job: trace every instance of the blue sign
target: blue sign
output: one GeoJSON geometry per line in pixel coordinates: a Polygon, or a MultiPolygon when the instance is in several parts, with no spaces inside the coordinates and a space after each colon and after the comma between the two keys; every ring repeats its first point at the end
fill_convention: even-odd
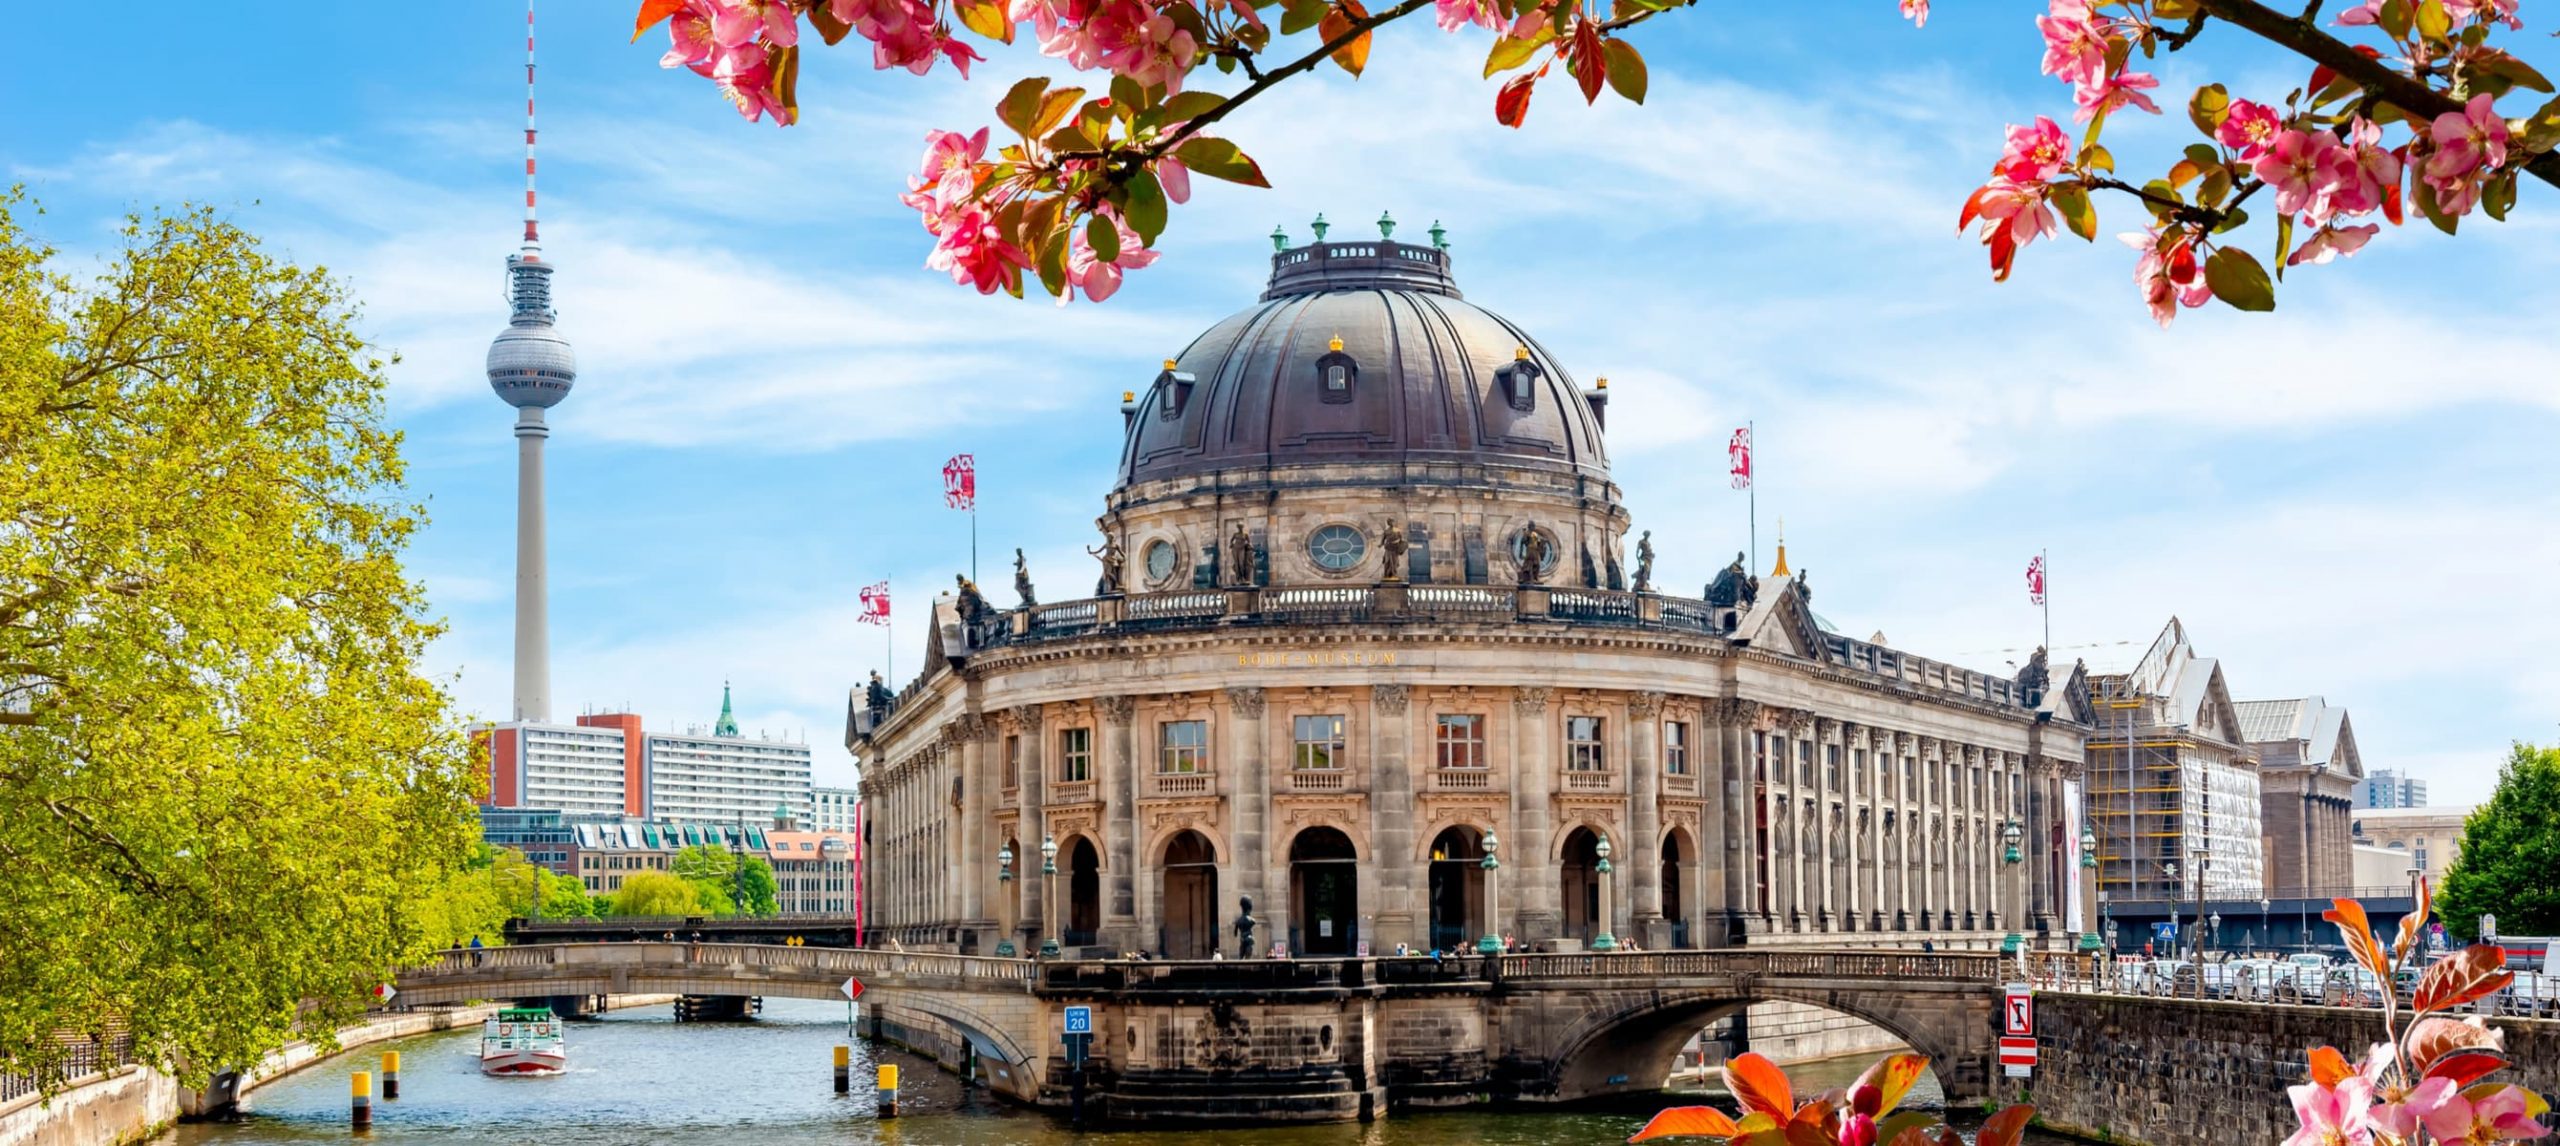
{"type": "Polygon", "coordinates": [[[1064,1012],[1064,1032],[1068,1034],[1090,1034],[1092,1030],[1092,1007],[1083,1005],[1067,1006],[1064,1012]]]}
{"type": "Polygon", "coordinates": [[[2177,941],[2178,925],[2173,922],[2153,923],[2155,939],[2161,944],[2173,944],[2177,941]]]}

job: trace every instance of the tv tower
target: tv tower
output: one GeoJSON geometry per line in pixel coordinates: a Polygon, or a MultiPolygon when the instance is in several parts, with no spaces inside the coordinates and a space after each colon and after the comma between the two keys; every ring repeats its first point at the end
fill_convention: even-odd
{"type": "Polygon", "coordinates": [[[536,224],[533,6],[527,0],[527,89],[525,222],[521,250],[507,258],[511,315],[509,326],[494,339],[486,359],[487,377],[498,398],[517,409],[518,475],[513,720],[546,722],[551,718],[543,461],[543,444],[550,432],[543,411],[568,397],[577,373],[572,347],[555,329],[549,282],[553,268],[541,255],[536,224]]]}

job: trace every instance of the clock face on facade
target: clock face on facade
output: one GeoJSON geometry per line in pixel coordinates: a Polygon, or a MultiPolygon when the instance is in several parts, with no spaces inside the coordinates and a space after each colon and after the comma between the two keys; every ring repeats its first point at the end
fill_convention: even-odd
{"type": "Polygon", "coordinates": [[[1159,540],[1148,545],[1144,554],[1144,566],[1146,575],[1151,582],[1162,582],[1171,576],[1175,566],[1176,554],[1174,546],[1167,541],[1159,540]]]}
{"type": "Polygon", "coordinates": [[[1347,525],[1333,524],[1321,527],[1310,534],[1307,545],[1310,556],[1317,566],[1329,572],[1344,572],[1357,565],[1365,553],[1365,540],[1357,529],[1347,525]]]}

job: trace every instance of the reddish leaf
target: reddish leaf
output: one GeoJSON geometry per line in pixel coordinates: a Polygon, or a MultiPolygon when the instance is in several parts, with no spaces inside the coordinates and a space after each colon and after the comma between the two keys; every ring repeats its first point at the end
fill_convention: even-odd
{"type": "Polygon", "coordinates": [[[2503,1054],[2489,1048],[2468,1048],[2454,1051],[2438,1058],[2424,1069],[2423,1076],[2427,1078],[2450,1078],[2457,1088],[2469,1085],[2505,1067],[2508,1061],[2503,1054]]]}
{"type": "Polygon", "coordinates": [[[2021,1104],[2011,1106],[1991,1116],[1976,1137],[1975,1146],[2017,1146],[2033,1115],[2033,1106],[2021,1104]]]}
{"type": "Polygon", "coordinates": [[[1690,1106],[1665,1109],[1657,1113],[1639,1132],[1628,1139],[1630,1143],[1665,1137],[1686,1136],[1729,1138],[1740,1132],[1734,1119],[1715,1108],[1706,1106],[1690,1106]]]}
{"type": "Polygon", "coordinates": [[[1837,1139],[1818,1122],[1795,1121],[1788,1124],[1784,1133],[1785,1146],[1837,1146],[1837,1139]]]}
{"type": "Polygon", "coordinates": [[[2415,947],[2419,934],[2431,912],[2431,890],[2427,881],[2423,879],[2418,880],[2414,910],[2402,916],[2393,948],[2394,961],[2405,960],[2415,947]]]}
{"type": "Polygon", "coordinates": [[[1586,103],[1593,103],[1605,85],[1607,76],[1607,55],[1596,26],[1586,18],[1578,23],[1574,33],[1568,66],[1586,98],[1586,103]]]}
{"type": "Polygon", "coordinates": [[[2323,919],[2339,926],[2345,943],[2358,963],[2378,977],[2387,981],[2391,976],[2392,969],[2372,931],[2367,914],[2358,901],[2348,898],[2333,899],[2333,908],[2323,913],[2323,919]]]}
{"type": "Polygon", "coordinates": [[[2413,1006],[2415,1012],[2421,1014],[2445,1009],[2478,999],[2505,987],[2513,981],[2513,974],[2505,970],[2506,954],[2503,948],[2487,944],[2475,944],[2428,967],[2421,977],[2416,989],[2413,1006]]]}
{"type": "Polygon", "coordinates": [[[1829,1095],[1808,1100],[1796,1109],[1789,1120],[1790,1126],[1799,1124],[1820,1127],[1831,1121],[1837,1108],[1829,1095]]]}
{"type": "Polygon", "coordinates": [[[1927,1132],[1941,1125],[1934,1114],[1921,1110],[1905,1110],[1883,1117],[1878,1124],[1878,1141],[1886,1146],[1896,1146],[1906,1141],[1908,1135],[1921,1136],[1911,1140],[1927,1146],[1927,1132]]]}
{"type": "Polygon", "coordinates": [[[2438,1059],[2459,1050],[2476,1048],[2503,1051],[2503,1032],[2489,1028],[2482,1017],[2474,1015],[2460,1020],[2442,1016],[2418,1018],[2403,1037],[2402,1046],[2409,1061],[2422,1071],[2438,1059]]]}
{"type": "Polygon", "coordinates": [[[650,28],[687,8],[689,0],[643,0],[636,17],[632,41],[636,42],[650,28]]]}
{"type": "Polygon", "coordinates": [[[2311,1081],[2316,1085],[2324,1088],[2333,1087],[2355,1073],[2338,1050],[2328,1046],[2313,1048],[2309,1055],[2309,1073],[2311,1081]]]}
{"type": "Polygon", "coordinates": [[[1537,75],[1533,73],[1518,76],[1506,82],[1497,93],[1495,110],[1497,121],[1506,126],[1519,128],[1525,120],[1537,75]]]}
{"type": "MultiPolygon", "coordinates": [[[[1359,0],[1338,0],[1319,21],[1319,34],[1327,44],[1350,32],[1356,22],[1368,19],[1369,13],[1359,0]]],[[[1331,59],[1356,78],[1364,68],[1371,44],[1371,33],[1365,30],[1333,53],[1331,59]]]]}
{"type": "Polygon", "coordinates": [[[1766,1113],[1781,1124],[1791,1119],[1796,1109],[1791,1085],[1784,1073],[1765,1057],[1753,1051],[1724,1062],[1721,1071],[1727,1090],[1738,1102],[1745,1113],[1766,1113]]]}
{"type": "Polygon", "coordinates": [[[1875,1118],[1895,1109],[1926,1068],[1928,1056],[1913,1053],[1902,1053],[1889,1056],[1870,1066],[1851,1089],[1852,1096],[1859,1096],[1861,1087],[1872,1088],[1875,1093],[1874,1106],[1871,1110],[1861,1102],[1854,1104],[1859,1111],[1875,1118]]]}

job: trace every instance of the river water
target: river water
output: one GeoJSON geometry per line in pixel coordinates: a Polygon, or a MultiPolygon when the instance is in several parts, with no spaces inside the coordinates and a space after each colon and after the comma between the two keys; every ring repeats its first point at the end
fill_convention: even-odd
{"type": "MultiPolygon", "coordinates": [[[[854,1095],[837,1097],[831,1090],[831,1048],[845,1041],[845,1008],[816,1001],[771,999],[754,1022],[676,1024],[667,1005],[622,1011],[569,1025],[570,1071],[550,1078],[495,1078],[478,1073],[476,1026],[360,1048],[255,1091],[236,1121],[183,1125],[154,1141],[154,1146],[273,1146],[349,1142],[349,1072],[378,1069],[381,1051],[400,1051],[402,1098],[377,1101],[369,1144],[535,1143],[544,1146],[794,1146],[811,1143],[956,1146],[1189,1146],[1193,1143],[1239,1143],[1251,1146],[1406,1146],[1457,1142],[1475,1146],[1592,1146],[1623,1142],[1650,1114],[1650,1106],[1605,1112],[1402,1112],[1374,1123],[1175,1132],[1072,1132],[1062,1121],[997,1100],[913,1056],[879,1047],[879,1060],[902,1065],[901,1116],[878,1121],[869,1089],[875,1048],[854,1041],[854,1095]]],[[[1853,1079],[1865,1060],[1837,1060],[1790,1070],[1802,1090],[1828,1088],[1853,1079]]],[[[1935,1081],[1924,1077],[1913,1098],[1935,1102],[1935,1081]]]]}

